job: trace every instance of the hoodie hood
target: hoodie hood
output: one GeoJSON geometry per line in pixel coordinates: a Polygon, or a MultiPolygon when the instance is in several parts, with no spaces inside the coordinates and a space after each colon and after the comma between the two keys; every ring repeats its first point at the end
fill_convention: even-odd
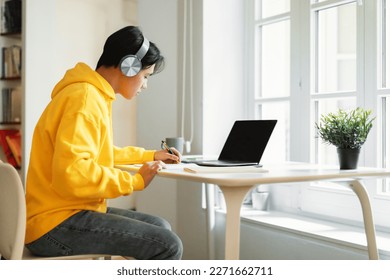
{"type": "Polygon", "coordinates": [[[110,99],[115,100],[115,93],[113,89],[109,83],[98,73],[92,69],[84,63],[78,63],[75,67],[67,71],[62,79],[57,83],[52,92],[51,97],[52,99],[56,96],[66,87],[72,84],[77,83],[86,83],[91,84],[98,89],[103,93],[110,99]]]}

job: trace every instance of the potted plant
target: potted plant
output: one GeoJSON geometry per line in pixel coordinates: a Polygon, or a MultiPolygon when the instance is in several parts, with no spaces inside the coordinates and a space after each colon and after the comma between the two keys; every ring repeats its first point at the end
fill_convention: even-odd
{"type": "Polygon", "coordinates": [[[316,123],[316,127],[320,138],[327,144],[331,144],[337,147],[338,157],[339,157],[340,169],[356,169],[358,161],[361,146],[364,144],[373,125],[373,121],[375,118],[371,117],[372,110],[365,110],[359,107],[351,111],[347,111],[340,109],[335,113],[329,113],[320,117],[320,124],[316,123]]]}

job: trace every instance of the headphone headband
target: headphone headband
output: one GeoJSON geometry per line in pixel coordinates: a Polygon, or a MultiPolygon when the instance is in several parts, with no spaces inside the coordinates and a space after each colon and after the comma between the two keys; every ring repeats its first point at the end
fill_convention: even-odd
{"type": "Polygon", "coordinates": [[[142,45],[135,55],[140,61],[141,61],[146,54],[149,49],[150,44],[149,40],[145,37],[144,36],[144,40],[142,45]]]}

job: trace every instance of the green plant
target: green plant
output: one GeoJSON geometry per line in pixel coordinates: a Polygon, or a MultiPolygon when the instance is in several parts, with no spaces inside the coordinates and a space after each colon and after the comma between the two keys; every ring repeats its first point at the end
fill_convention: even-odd
{"type": "Polygon", "coordinates": [[[339,108],[338,113],[330,113],[325,115],[321,115],[320,124],[316,123],[316,127],[320,138],[327,144],[332,144],[338,148],[359,149],[364,144],[373,125],[373,121],[375,118],[370,116],[372,112],[371,110],[365,110],[359,107],[348,112],[339,108]]]}

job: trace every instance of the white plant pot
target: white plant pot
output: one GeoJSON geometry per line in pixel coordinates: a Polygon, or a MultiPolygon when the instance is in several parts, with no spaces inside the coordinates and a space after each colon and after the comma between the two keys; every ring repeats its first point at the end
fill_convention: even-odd
{"type": "Polygon", "coordinates": [[[261,211],[267,210],[269,194],[268,192],[252,192],[252,207],[257,210],[263,210],[261,211]]]}

